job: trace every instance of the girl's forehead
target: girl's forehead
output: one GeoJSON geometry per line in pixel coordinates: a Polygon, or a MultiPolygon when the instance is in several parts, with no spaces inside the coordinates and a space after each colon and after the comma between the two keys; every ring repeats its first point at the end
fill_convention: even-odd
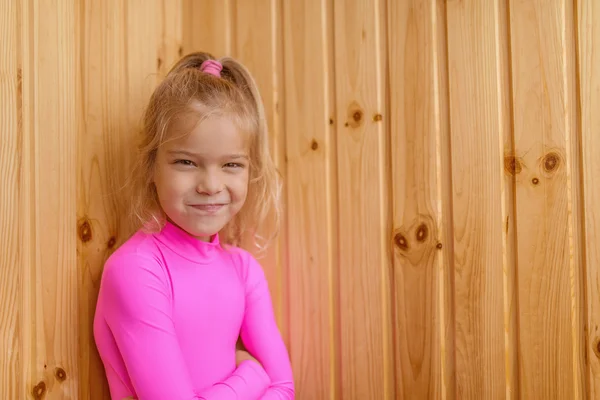
{"type": "Polygon", "coordinates": [[[174,121],[168,133],[168,137],[165,145],[170,148],[177,147],[183,147],[187,149],[198,153],[213,152],[218,153],[247,151],[249,135],[241,130],[232,118],[225,116],[220,116],[216,115],[203,118],[183,115],[174,121]]]}

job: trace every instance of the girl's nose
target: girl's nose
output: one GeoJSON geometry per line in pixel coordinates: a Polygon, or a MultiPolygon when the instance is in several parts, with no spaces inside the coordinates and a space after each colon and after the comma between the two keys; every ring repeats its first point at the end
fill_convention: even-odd
{"type": "Polygon", "coordinates": [[[218,193],[223,190],[223,185],[220,178],[219,178],[218,174],[210,172],[205,172],[196,189],[198,193],[202,194],[211,195],[218,193]]]}

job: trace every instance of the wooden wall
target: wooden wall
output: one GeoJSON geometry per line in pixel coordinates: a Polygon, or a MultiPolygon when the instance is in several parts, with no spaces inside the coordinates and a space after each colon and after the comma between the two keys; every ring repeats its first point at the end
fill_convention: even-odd
{"type": "Polygon", "coordinates": [[[299,399],[600,399],[600,4],[594,0],[486,0],[303,0],[3,0],[0,9],[0,399],[109,399],[108,391],[92,337],[91,324],[103,261],[132,231],[125,221],[123,190],[132,158],[132,144],[144,104],[155,85],[179,56],[196,49],[240,58],[256,76],[265,99],[275,157],[285,179],[286,221],[280,241],[264,260],[279,322],[291,354],[299,399]]]}

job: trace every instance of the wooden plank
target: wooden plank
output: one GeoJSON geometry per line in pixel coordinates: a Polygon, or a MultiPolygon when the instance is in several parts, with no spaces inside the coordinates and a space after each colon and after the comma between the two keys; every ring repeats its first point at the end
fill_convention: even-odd
{"type": "Polygon", "coordinates": [[[154,89],[161,78],[158,72],[164,62],[159,53],[162,40],[157,32],[160,18],[160,0],[129,0],[125,3],[127,30],[127,51],[132,52],[132,56],[126,57],[126,68],[128,91],[127,105],[128,127],[128,145],[130,150],[122,152],[120,156],[125,158],[124,162],[129,166],[134,153],[134,135],[141,127],[142,118],[145,107],[154,89]],[[149,41],[152,37],[156,41],[149,41]]]}
{"type": "Polygon", "coordinates": [[[24,390],[23,376],[21,372],[23,360],[20,350],[21,343],[19,321],[21,291],[20,291],[22,263],[21,215],[23,211],[19,199],[21,190],[20,179],[23,140],[20,119],[22,95],[21,76],[19,57],[19,40],[18,29],[19,15],[17,2],[0,2],[0,35],[3,39],[0,44],[0,199],[0,241],[2,248],[0,255],[0,302],[3,306],[0,313],[0,399],[18,399],[24,390]]]}
{"type": "MultiPolygon", "coordinates": [[[[158,51],[158,74],[161,79],[165,77],[168,72],[175,64],[183,54],[183,42],[182,38],[183,32],[183,23],[182,18],[183,8],[183,4],[182,0],[158,0],[158,4],[159,8],[158,13],[161,28],[157,30],[159,46],[158,51]]],[[[153,2],[149,2],[143,7],[148,7],[153,2]]]]}
{"type": "Polygon", "coordinates": [[[530,399],[564,398],[575,399],[586,396],[581,373],[583,362],[580,334],[583,330],[580,295],[584,292],[580,282],[581,262],[578,215],[579,161],[576,117],[574,40],[572,3],[553,1],[545,3],[514,1],[510,2],[510,18],[512,49],[512,88],[513,92],[515,149],[521,171],[516,178],[516,206],[519,303],[520,379],[521,397],[530,399]]]}
{"type": "Polygon", "coordinates": [[[231,56],[233,48],[233,42],[235,35],[235,26],[232,22],[234,10],[233,7],[234,0],[183,0],[183,52],[186,54],[195,51],[202,51],[211,53],[216,57],[227,56],[231,56]]]}
{"type": "Polygon", "coordinates": [[[127,239],[132,232],[128,217],[126,193],[123,189],[126,184],[134,150],[134,135],[138,132],[143,108],[156,82],[159,52],[166,44],[157,35],[159,2],[138,1],[122,2],[115,1],[102,3],[87,1],[84,5],[83,27],[86,46],[82,57],[83,69],[82,112],[84,121],[78,142],[79,149],[77,217],[78,249],[81,295],[80,353],[81,361],[79,399],[106,399],[110,398],[103,365],[98,356],[92,329],[98,290],[104,263],[110,254],[127,239]],[[153,43],[147,40],[154,37],[158,39],[153,43]]]}
{"type": "MultiPolygon", "coordinates": [[[[271,153],[281,174],[285,179],[286,173],[284,161],[280,156],[284,153],[285,139],[283,133],[283,97],[282,93],[283,65],[281,14],[281,0],[244,0],[235,4],[235,31],[233,56],[246,66],[256,81],[263,100],[268,127],[271,153]]],[[[280,238],[259,260],[265,271],[269,284],[278,323],[289,349],[289,336],[287,331],[285,295],[287,291],[284,287],[285,273],[282,261],[286,259],[285,233],[285,226],[282,226],[280,238]]],[[[284,203],[286,196],[283,192],[282,196],[284,203]]]]}
{"type": "Polygon", "coordinates": [[[52,2],[22,2],[23,108],[24,166],[23,173],[24,241],[23,310],[22,321],[24,377],[27,381],[27,394],[33,398],[56,399],[77,397],[79,388],[78,326],[79,322],[77,261],[76,256],[76,199],[77,137],[79,118],[78,108],[79,94],[79,40],[80,12],[78,4],[65,0],[52,2]]]}
{"type": "Polygon", "coordinates": [[[333,271],[337,267],[336,194],[333,92],[332,6],[321,0],[311,0],[304,2],[283,2],[283,25],[285,93],[285,120],[287,172],[286,186],[288,195],[287,220],[289,243],[288,273],[289,279],[289,314],[290,346],[298,399],[335,399],[339,390],[336,339],[340,329],[333,326],[333,310],[335,298],[334,279],[339,271],[333,271]]]}
{"type": "Polygon", "coordinates": [[[391,0],[387,2],[390,89],[390,120],[392,159],[392,184],[394,264],[394,321],[396,394],[397,398],[439,399],[454,398],[453,357],[453,337],[451,309],[446,309],[445,304],[451,304],[452,289],[448,278],[452,260],[451,245],[451,203],[444,200],[451,197],[450,180],[444,175],[450,168],[447,119],[448,115],[444,12],[443,3],[427,0],[416,0],[401,2],[391,0]]]}
{"type": "Polygon", "coordinates": [[[593,0],[581,0],[576,2],[577,7],[578,36],[579,88],[581,111],[581,118],[583,182],[583,202],[585,230],[585,255],[587,299],[585,306],[587,310],[587,327],[585,341],[585,350],[588,362],[586,377],[589,384],[587,398],[592,399],[600,398],[600,179],[600,115],[599,111],[600,103],[600,4],[593,0]]]}
{"type": "Polygon", "coordinates": [[[454,239],[454,299],[455,315],[456,399],[489,398],[505,398],[507,389],[505,360],[504,291],[502,284],[504,276],[505,236],[503,231],[505,218],[502,168],[504,131],[511,128],[507,123],[509,114],[504,97],[508,95],[504,91],[501,53],[505,38],[499,35],[503,22],[499,17],[504,4],[499,0],[488,3],[472,0],[447,3],[449,91],[452,162],[452,192],[454,239]]]}
{"type": "Polygon", "coordinates": [[[389,158],[387,151],[389,147],[388,127],[386,122],[388,110],[385,106],[385,22],[383,14],[384,3],[375,0],[349,1],[334,1],[335,76],[337,115],[335,119],[338,135],[337,164],[338,168],[339,228],[339,325],[342,329],[339,339],[341,363],[341,384],[340,399],[394,399],[392,328],[390,308],[390,246],[389,233],[391,229],[388,206],[389,158]]]}

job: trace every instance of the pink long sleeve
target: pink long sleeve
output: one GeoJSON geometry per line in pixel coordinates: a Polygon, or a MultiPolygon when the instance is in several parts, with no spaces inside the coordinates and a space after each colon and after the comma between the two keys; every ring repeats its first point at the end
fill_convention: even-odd
{"type": "Polygon", "coordinates": [[[156,237],[139,233],[115,253],[107,262],[103,273],[94,326],[96,343],[106,371],[112,398],[117,399],[133,396],[140,400],[219,400],[294,399],[294,388],[289,358],[275,321],[266,280],[261,267],[249,254],[240,250],[226,251],[217,242],[206,244],[189,238],[176,227],[170,225],[156,237]],[[245,345],[264,367],[250,360],[235,366],[235,345],[240,331],[245,345]]]}
{"type": "Polygon", "coordinates": [[[284,342],[281,338],[274,318],[271,298],[267,283],[262,268],[251,255],[247,255],[248,259],[249,277],[248,281],[250,288],[247,295],[245,315],[241,332],[241,336],[245,346],[260,362],[271,379],[271,385],[261,399],[269,400],[274,399],[294,399],[294,386],[291,379],[292,371],[289,362],[283,362],[281,355],[287,353],[284,342]]]}

